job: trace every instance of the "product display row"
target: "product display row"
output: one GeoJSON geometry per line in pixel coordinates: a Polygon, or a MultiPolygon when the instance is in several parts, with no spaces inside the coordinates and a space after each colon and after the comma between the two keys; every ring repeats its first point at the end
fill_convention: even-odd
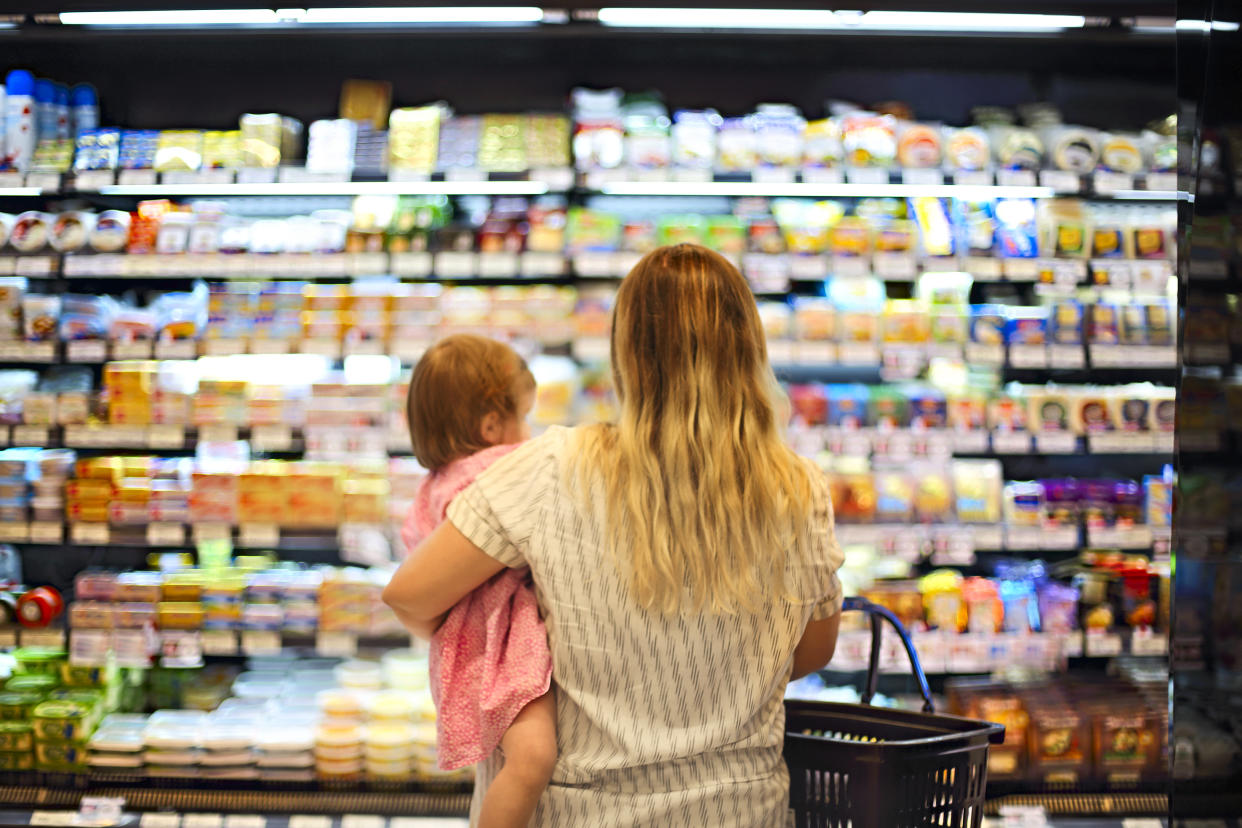
{"type": "Polygon", "coordinates": [[[917,122],[909,106],[896,102],[868,111],[844,102],[830,102],[830,117],[809,121],[791,104],[765,104],[746,116],[725,118],[712,109],[668,111],[657,93],[625,95],[621,90],[573,90],[572,119],[556,114],[455,115],[447,103],[391,109],[391,88],[384,83],[348,81],[342,92],[340,119],[315,121],[309,126],[276,114],[243,114],[236,130],[153,130],[98,128],[98,106],[90,86],[76,87],[71,112],[68,90],[14,69],[7,77],[9,166],[18,171],[149,169],[159,172],[272,168],[305,160],[307,171],[339,175],[424,174],[460,170],[507,173],[570,165],[571,129],[573,163],[579,170],[684,170],[731,174],[771,168],[810,171],[845,167],[980,172],[995,168],[1034,171],[1048,169],[1080,174],[1099,170],[1126,175],[1176,171],[1176,143],[1164,124],[1142,133],[1109,132],[1062,123],[1060,112],[1048,105],[1025,105],[1017,113],[997,107],[976,107],[973,125],[962,128],[917,122]]]}
{"type": "Polygon", "coordinates": [[[1167,672],[1133,665],[1116,678],[1062,678],[1054,683],[1041,681],[953,681],[946,687],[952,711],[958,714],[1003,723],[1006,728],[1004,744],[990,748],[988,762],[989,780],[1029,779],[1040,783],[1079,786],[1090,781],[1117,790],[1168,779],[1168,723],[1167,672]]]}
{"type": "Polygon", "coordinates": [[[0,699],[3,769],[213,780],[291,782],[348,782],[407,783],[416,779],[455,782],[471,776],[438,772],[435,760],[435,712],[426,683],[426,659],[410,651],[392,650],[380,662],[251,658],[244,671],[220,666],[141,670],[72,666],[61,651],[26,648],[15,653],[19,673],[9,680],[0,699]]]}
{"type": "MultiPolygon", "coordinates": [[[[915,257],[943,261],[955,256],[1011,260],[1044,258],[1067,259],[1166,261],[1173,258],[1173,209],[1159,206],[1090,204],[1077,199],[962,198],[860,199],[855,203],[788,198],[736,200],[731,213],[634,211],[566,205],[564,198],[477,197],[455,209],[447,196],[359,196],[351,209],[328,209],[282,218],[255,218],[230,213],[229,203],[201,200],[179,205],[167,200],[142,201],[132,214],[122,210],[0,213],[0,250],[27,255],[46,253],[157,255],[207,254],[404,253],[432,251],[496,253],[534,252],[580,254],[618,251],[644,253],[662,244],[700,243],[734,258],[750,253],[832,256],[835,269],[881,266],[893,271],[915,257]]],[[[89,268],[85,259],[74,267],[89,268]]]]}

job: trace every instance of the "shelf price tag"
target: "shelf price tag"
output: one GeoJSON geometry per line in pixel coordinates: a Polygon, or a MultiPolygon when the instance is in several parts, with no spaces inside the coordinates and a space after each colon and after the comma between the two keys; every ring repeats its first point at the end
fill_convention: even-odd
{"type": "Polygon", "coordinates": [[[234,442],[238,440],[238,431],[236,426],[228,425],[209,425],[200,427],[198,436],[200,442],[234,442]]]}
{"type": "Polygon", "coordinates": [[[1122,640],[1120,634],[1094,630],[1088,630],[1085,637],[1085,655],[1089,657],[1112,657],[1120,655],[1122,651],[1122,640]]]}
{"type": "Polygon", "coordinates": [[[883,185],[889,183],[889,173],[887,168],[875,167],[849,167],[846,171],[846,177],[849,183],[859,185],[883,185]]]}
{"type": "Polygon", "coordinates": [[[153,344],[149,341],[141,340],[130,342],[114,342],[111,347],[113,359],[120,360],[151,359],[153,352],[153,344]]]}
{"type": "Polygon", "coordinates": [[[1082,181],[1077,173],[1061,170],[1041,170],[1039,176],[1041,185],[1065,193],[1079,193],[1082,188],[1082,181]]]}
{"type": "Polygon", "coordinates": [[[950,438],[954,454],[980,454],[987,453],[989,448],[989,433],[982,430],[962,430],[953,432],[950,438]]]}
{"type": "Polygon", "coordinates": [[[44,629],[42,630],[25,630],[21,632],[20,638],[22,647],[38,647],[58,649],[64,649],[66,641],[66,632],[62,629],[44,629]]]}
{"type": "Polygon", "coordinates": [[[902,170],[902,180],[904,184],[911,185],[927,186],[932,185],[942,185],[944,182],[944,176],[941,170],[936,168],[906,168],[902,170]]]}
{"type": "Polygon", "coordinates": [[[1036,433],[1035,438],[1036,451],[1040,454],[1074,454],[1077,450],[1077,437],[1072,432],[1064,431],[1042,431],[1036,433]]]}
{"type": "Polygon", "coordinates": [[[1002,169],[997,171],[996,177],[998,185],[1002,186],[1017,187],[1024,187],[1035,186],[1037,181],[1035,172],[1031,170],[1019,169],[1002,169]]]}
{"type": "Polygon", "coordinates": [[[7,542],[24,542],[28,540],[29,536],[29,525],[25,522],[0,522],[0,541],[7,542]]]}
{"type": "Polygon", "coordinates": [[[1048,363],[1050,368],[1069,369],[1081,369],[1085,367],[1085,354],[1081,345],[1063,345],[1053,344],[1048,346],[1048,363]]]}
{"type": "Polygon", "coordinates": [[[1030,345],[1016,344],[1009,347],[1009,361],[1012,367],[1024,369],[1035,369],[1047,367],[1048,361],[1047,351],[1044,345],[1030,345]]]}
{"type": "Polygon", "coordinates": [[[267,822],[266,818],[260,815],[248,814],[231,814],[226,816],[225,821],[225,828],[266,828],[267,822]]]}
{"type": "Polygon", "coordinates": [[[59,544],[63,542],[64,532],[64,526],[61,522],[41,521],[30,522],[29,531],[30,542],[44,544],[59,544]]]}
{"type": "Polygon", "coordinates": [[[248,656],[260,656],[275,655],[281,652],[282,641],[279,632],[268,630],[246,630],[241,633],[241,644],[242,652],[248,656]]]}
{"type": "Polygon", "coordinates": [[[184,815],[182,828],[223,828],[223,815],[219,813],[190,813],[184,815]]]}
{"type": "Polygon", "coordinates": [[[197,342],[193,340],[170,340],[157,342],[154,350],[156,359],[167,360],[191,360],[197,358],[197,342]]]}
{"type": "Polygon", "coordinates": [[[1008,526],[1006,530],[1006,541],[1005,545],[1007,549],[1023,551],[1030,550],[1038,550],[1042,548],[1042,530],[1037,527],[1026,527],[1008,526]]]}
{"type": "Polygon", "coordinates": [[[1133,655],[1140,656],[1164,656],[1168,654],[1168,638],[1164,635],[1155,633],[1149,628],[1134,630],[1131,637],[1130,650],[1133,655]]]}
{"type": "Polygon", "coordinates": [[[209,339],[204,342],[204,353],[208,356],[230,356],[240,354],[245,354],[247,351],[246,344],[243,340],[229,339],[209,339]]]}
{"type": "Polygon", "coordinates": [[[291,815],[288,824],[288,828],[332,828],[333,821],[330,817],[317,815],[291,815]]]}
{"type": "Polygon", "coordinates": [[[74,544],[85,545],[107,545],[110,541],[109,525],[105,523],[76,522],[71,524],[70,533],[71,540],[74,544]]]}
{"type": "Polygon", "coordinates": [[[316,635],[316,652],[319,656],[328,657],[351,658],[357,654],[358,647],[357,636],[351,633],[322,631],[316,635]]]}
{"type": "Polygon", "coordinates": [[[972,364],[995,366],[1003,365],[1005,357],[1005,350],[1003,344],[967,343],[964,348],[964,356],[967,363],[972,364]]]}
{"type": "Polygon", "coordinates": [[[145,813],[141,815],[139,824],[140,828],[181,828],[181,815],[177,813],[145,813]]]}
{"type": "Polygon", "coordinates": [[[1097,171],[1093,177],[1093,184],[1096,194],[1112,194],[1118,191],[1131,190],[1135,189],[1134,176],[1126,174],[1104,171],[1097,171]]]}
{"type": "Polygon", "coordinates": [[[794,183],[795,173],[795,168],[779,166],[761,166],[752,171],[752,182],[758,184],[788,185],[794,183]]]}
{"type": "Polygon", "coordinates": [[[873,257],[873,266],[875,274],[883,279],[904,281],[913,279],[917,276],[918,268],[916,259],[912,256],[907,254],[888,252],[877,252],[873,257]]]}
{"type": "Polygon", "coordinates": [[[829,270],[827,257],[810,254],[792,255],[788,257],[789,273],[791,278],[802,280],[821,280],[827,278],[829,270]]]}
{"type": "Polygon", "coordinates": [[[995,431],[992,435],[992,446],[994,451],[999,454],[1029,454],[1031,450],[1031,436],[1029,432],[1021,431],[995,431]]]}
{"type": "Polygon", "coordinates": [[[1080,541],[1079,530],[1077,526],[1050,527],[1042,530],[1040,538],[1039,548],[1046,550],[1055,550],[1060,551],[1077,549],[1080,541]]]}
{"type": "Polygon", "coordinates": [[[184,525],[177,523],[152,523],[147,526],[146,535],[148,544],[152,546],[183,546],[187,540],[184,525]]]}
{"type": "Polygon", "coordinates": [[[46,447],[49,442],[49,428],[45,426],[19,425],[12,428],[12,442],[15,446],[32,447],[46,447]]]}
{"type": "Polygon", "coordinates": [[[103,340],[74,340],[66,343],[66,358],[68,362],[83,363],[98,363],[107,361],[107,343],[103,340]]]}
{"type": "Polygon", "coordinates": [[[292,450],[293,441],[292,430],[288,425],[273,424],[275,425],[259,425],[252,428],[250,441],[253,448],[258,451],[272,451],[283,452],[292,450]]]}
{"type": "Polygon", "coordinates": [[[838,353],[838,358],[843,365],[854,365],[873,366],[881,363],[879,348],[870,343],[860,343],[847,342],[839,344],[838,353]]]}
{"type": "Polygon", "coordinates": [[[478,269],[480,277],[491,278],[507,278],[517,275],[519,271],[519,262],[517,254],[505,252],[495,252],[491,253],[479,253],[478,258],[478,269]]]}
{"type": "Polygon", "coordinates": [[[245,547],[270,547],[278,545],[280,540],[279,527],[273,524],[265,524],[247,523],[240,525],[238,545],[245,547]]]}
{"type": "Polygon", "coordinates": [[[148,448],[154,449],[177,450],[184,448],[186,435],[184,426],[178,425],[154,425],[148,427],[146,431],[146,444],[148,448]]]}
{"type": "Polygon", "coordinates": [[[238,649],[238,642],[236,633],[229,630],[203,630],[201,634],[201,647],[204,655],[223,656],[231,656],[236,654],[238,649]]]}
{"type": "Polygon", "coordinates": [[[218,523],[198,523],[192,525],[192,537],[195,544],[215,542],[232,539],[231,528],[228,524],[218,523]]]}

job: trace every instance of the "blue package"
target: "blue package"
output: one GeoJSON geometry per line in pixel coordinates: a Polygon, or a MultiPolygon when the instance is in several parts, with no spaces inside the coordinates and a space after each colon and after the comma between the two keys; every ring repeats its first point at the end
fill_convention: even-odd
{"type": "Polygon", "coordinates": [[[833,384],[825,387],[828,400],[828,425],[858,428],[865,424],[870,396],[868,386],[856,384],[833,384]]]}
{"type": "Polygon", "coordinates": [[[1005,342],[1010,345],[1044,345],[1047,341],[1048,312],[1046,307],[1008,307],[1005,316],[1005,342]]]}
{"type": "Polygon", "coordinates": [[[1083,332],[1084,326],[1084,312],[1082,304],[1078,300],[1070,298],[1056,301],[1050,307],[1048,317],[1048,341],[1053,344],[1064,345],[1081,345],[1084,340],[1083,332]]]}
{"type": "Polygon", "coordinates": [[[1001,199],[996,202],[995,213],[997,224],[997,253],[1003,258],[1034,258],[1038,256],[1038,233],[1035,201],[1031,199],[1001,199]]]}
{"type": "Polygon", "coordinates": [[[966,255],[977,256],[991,256],[995,254],[997,235],[997,225],[994,202],[990,200],[982,201],[974,201],[955,199],[953,203],[954,223],[959,236],[958,243],[959,247],[966,255]]]}
{"type": "Polygon", "coordinates": [[[970,341],[978,344],[995,345],[1004,344],[1006,320],[1005,307],[1000,305],[985,304],[971,306],[970,333],[970,341]]]}

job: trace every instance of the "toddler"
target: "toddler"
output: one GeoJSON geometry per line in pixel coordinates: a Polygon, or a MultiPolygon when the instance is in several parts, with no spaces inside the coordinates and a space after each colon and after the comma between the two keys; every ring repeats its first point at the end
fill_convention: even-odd
{"type": "MultiPolygon", "coordinates": [[[[481,762],[499,745],[505,762],[481,801],[480,828],[526,828],[550,779],[556,756],[555,703],[550,689],[551,657],[528,570],[506,569],[462,600],[440,620],[430,646],[431,691],[436,704],[440,768],[452,770],[481,762]]],[[[413,372],[408,396],[408,418],[415,457],[431,472],[420,487],[401,533],[407,550],[411,550],[443,521],[450,501],[490,465],[530,437],[526,419],[534,402],[535,382],[523,359],[508,346],[477,335],[452,335],[439,341],[425,353],[413,372]]]]}

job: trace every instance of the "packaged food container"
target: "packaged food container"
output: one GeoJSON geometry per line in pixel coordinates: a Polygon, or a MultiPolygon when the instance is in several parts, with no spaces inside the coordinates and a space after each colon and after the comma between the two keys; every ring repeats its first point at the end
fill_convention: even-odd
{"type": "Polygon", "coordinates": [[[29,751],[33,749],[34,742],[33,735],[33,727],[29,723],[16,721],[0,721],[0,752],[29,751]]]}
{"type": "Polygon", "coordinates": [[[61,649],[38,647],[22,647],[13,652],[16,662],[18,674],[27,675],[43,675],[56,677],[60,675],[60,663],[66,659],[66,652],[61,649]]]}
{"type": "Polygon", "coordinates": [[[35,737],[42,743],[46,741],[85,742],[94,726],[91,707],[76,701],[54,700],[42,702],[34,708],[31,714],[35,737]]]}
{"type": "Polygon", "coordinates": [[[5,683],[5,691],[18,693],[31,692],[44,697],[59,685],[58,677],[53,674],[30,674],[28,675],[18,675],[11,678],[5,683]]]}
{"type": "Polygon", "coordinates": [[[34,765],[34,756],[33,752],[0,752],[0,771],[28,771],[33,769],[34,765]]]}
{"type": "Polygon", "coordinates": [[[27,692],[0,692],[0,721],[28,721],[34,707],[44,700],[45,696],[39,693],[27,692]]]}
{"type": "Polygon", "coordinates": [[[343,663],[336,668],[335,675],[342,687],[349,688],[367,690],[371,689],[378,690],[382,688],[383,684],[381,668],[378,663],[358,660],[351,660],[343,663]]]}

